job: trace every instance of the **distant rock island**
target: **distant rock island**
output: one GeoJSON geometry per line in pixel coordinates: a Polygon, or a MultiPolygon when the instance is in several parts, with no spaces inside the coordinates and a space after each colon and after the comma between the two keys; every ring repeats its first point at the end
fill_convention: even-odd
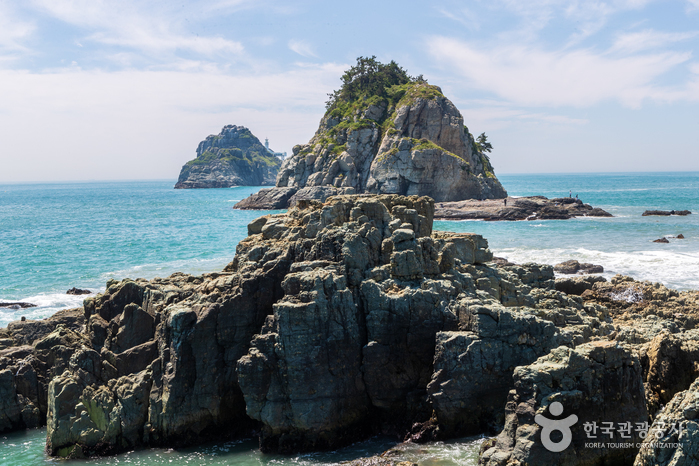
{"type": "Polygon", "coordinates": [[[342,87],[331,95],[317,132],[307,144],[294,146],[292,157],[284,161],[276,180],[276,188],[261,191],[235,205],[240,209],[279,209],[291,206],[301,199],[325,200],[329,196],[340,194],[391,194],[428,196],[439,202],[473,199],[502,199],[508,195],[496,177],[486,152],[491,146],[483,147],[469,132],[459,111],[437,86],[428,84],[422,77],[412,78],[394,62],[385,65],[372,58],[360,58],[356,65],[344,74],[342,87]]]}
{"type": "Polygon", "coordinates": [[[232,125],[226,125],[218,135],[210,135],[198,145],[196,158],[188,162],[183,166],[175,189],[200,188],[225,188],[235,186],[255,186],[274,185],[277,174],[281,165],[281,158],[256,138],[247,127],[232,125]]]}

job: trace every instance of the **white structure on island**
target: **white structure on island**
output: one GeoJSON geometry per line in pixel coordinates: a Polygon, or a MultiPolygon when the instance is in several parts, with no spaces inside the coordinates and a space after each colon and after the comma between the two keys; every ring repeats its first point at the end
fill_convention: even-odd
{"type": "Polygon", "coordinates": [[[275,152],[269,148],[269,143],[268,138],[265,138],[265,146],[268,152],[273,155],[278,157],[282,160],[284,160],[287,156],[287,152],[275,152]]]}

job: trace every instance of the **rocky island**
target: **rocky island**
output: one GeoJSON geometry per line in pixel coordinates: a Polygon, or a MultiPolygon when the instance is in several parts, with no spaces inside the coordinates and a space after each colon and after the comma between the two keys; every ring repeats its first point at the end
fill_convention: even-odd
{"type": "Polygon", "coordinates": [[[294,205],[299,199],[314,199],[322,201],[333,195],[370,193],[430,196],[437,202],[470,199],[498,199],[506,197],[507,193],[496,177],[488,156],[464,125],[463,117],[451,101],[446,98],[439,87],[428,84],[422,77],[412,78],[394,62],[383,64],[372,58],[359,58],[356,65],[343,74],[343,86],[332,94],[316,134],[307,144],[295,146],[291,157],[284,161],[277,177],[275,188],[263,190],[236,204],[237,209],[283,209],[294,205]]]}
{"type": "Polygon", "coordinates": [[[225,188],[235,186],[254,186],[273,185],[281,163],[281,159],[265,146],[251,133],[249,129],[242,126],[226,125],[218,135],[210,135],[198,145],[196,158],[186,163],[182,168],[175,189],[198,188],[225,188]]]}
{"type": "Polygon", "coordinates": [[[569,197],[549,199],[543,196],[530,196],[513,198],[484,200],[473,199],[461,201],[436,203],[435,218],[442,220],[487,220],[491,221],[506,220],[559,220],[577,217],[612,217],[611,214],[599,208],[594,208],[578,199],[569,197]]]}
{"type": "Polygon", "coordinates": [[[609,282],[597,275],[555,280],[552,267],[541,265],[495,265],[485,239],[478,235],[433,232],[434,202],[428,197],[389,195],[340,195],[321,201],[301,200],[286,213],[263,216],[248,225],[248,237],[239,243],[233,261],[221,272],[195,276],[178,273],[164,279],[108,281],[106,292],[86,299],[82,310],[67,311],[42,324],[29,321],[10,324],[0,335],[0,432],[47,424],[47,451],[52,455],[74,457],[109,454],[138,447],[183,445],[259,432],[262,451],[290,452],[336,448],[383,431],[415,442],[481,433],[501,433],[483,446],[481,465],[554,464],[567,465],[657,463],[659,457],[688,455],[697,448],[692,437],[663,430],[672,420],[691,433],[697,424],[688,409],[696,395],[699,309],[699,292],[677,292],[659,285],[617,276],[609,282]],[[563,417],[577,415],[570,446],[558,453],[544,449],[538,416],[555,417],[553,402],[564,405],[563,417]],[[589,424],[633,425],[622,448],[586,447],[589,424]],[[670,451],[650,445],[642,432],[659,432],[684,448],[670,451]]]}

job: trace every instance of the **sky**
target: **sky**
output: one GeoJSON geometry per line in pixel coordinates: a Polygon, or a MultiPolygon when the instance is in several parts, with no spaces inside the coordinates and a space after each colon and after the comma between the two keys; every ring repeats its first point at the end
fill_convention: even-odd
{"type": "Polygon", "coordinates": [[[464,116],[464,122],[475,136],[485,131],[494,148],[491,159],[497,173],[672,171],[699,171],[699,0],[482,0],[384,1],[222,0],[202,1],[0,0],[0,182],[148,179],[176,179],[182,165],[194,157],[198,142],[229,124],[244,125],[276,151],[286,151],[311,139],[325,110],[326,95],[339,87],[341,74],[361,56],[376,56],[381,62],[395,61],[414,76],[422,74],[431,84],[438,85],[464,116]]]}

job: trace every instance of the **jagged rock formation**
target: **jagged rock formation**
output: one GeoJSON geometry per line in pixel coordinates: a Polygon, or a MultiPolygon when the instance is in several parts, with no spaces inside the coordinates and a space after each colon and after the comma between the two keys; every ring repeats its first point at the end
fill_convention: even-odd
{"type": "Polygon", "coordinates": [[[699,424],[697,420],[699,408],[699,379],[693,382],[688,390],[677,393],[663,410],[656,418],[651,427],[644,443],[635,461],[633,466],[687,466],[699,464],[699,424]]]}
{"type": "MultiPolygon", "coordinates": [[[[291,202],[301,199],[325,200],[328,195],[360,193],[392,194],[430,196],[438,202],[468,199],[504,198],[507,194],[495,176],[491,164],[463,123],[463,118],[452,102],[443,95],[441,89],[422,80],[412,80],[393,62],[397,70],[387,82],[377,88],[352,88],[364,81],[381,81],[381,72],[361,71],[351,79],[346,79],[343,87],[331,101],[315,135],[307,144],[294,146],[293,156],[284,161],[276,180],[276,188],[264,191],[237,204],[235,208],[246,209],[268,208],[269,200],[281,188],[294,189],[296,196],[291,202]]],[[[281,200],[273,208],[286,208],[290,205],[281,200]]]]}
{"type": "Polygon", "coordinates": [[[617,439],[622,435],[617,429],[618,423],[629,422],[635,427],[637,422],[647,422],[648,414],[645,402],[641,364],[633,349],[614,342],[595,342],[574,348],[557,348],[531,365],[517,368],[514,374],[514,388],[510,393],[505,410],[506,421],[505,426],[492,448],[485,450],[478,463],[487,466],[497,466],[507,464],[549,464],[572,465],[630,464],[636,456],[637,450],[635,444],[643,440],[635,429],[631,429],[627,438],[617,441],[626,444],[627,448],[591,448],[585,444],[593,443],[604,444],[603,435],[600,431],[586,433],[585,424],[604,426],[603,422],[612,422],[617,439]],[[572,442],[562,451],[549,451],[538,438],[543,435],[541,426],[536,420],[537,414],[554,420],[558,417],[565,420],[572,412],[578,417],[570,428],[572,442]],[[566,411],[549,413],[548,408],[554,403],[560,403],[566,411]]]}
{"type": "Polygon", "coordinates": [[[696,360],[699,356],[699,292],[677,292],[658,285],[616,276],[609,282],[600,277],[579,277],[555,283],[552,267],[533,264],[495,266],[485,240],[478,235],[432,232],[434,202],[427,197],[386,195],[349,195],[328,198],[325,203],[303,199],[287,213],[263,216],[248,225],[248,238],[239,243],[234,260],[222,272],[200,276],[177,274],[165,279],[109,281],[106,292],[85,300],[83,321],[78,314],[64,322],[16,323],[0,333],[0,429],[11,430],[47,423],[47,450],[53,455],[73,457],[109,453],[151,445],[180,445],[245,434],[259,429],[263,451],[290,451],[334,448],[382,430],[421,441],[505,429],[483,449],[482,464],[501,465],[510,460],[531,464],[582,465],[632,461],[638,449],[586,449],[577,443],[587,438],[582,425],[588,422],[652,422],[663,404],[670,403],[699,376],[696,360]],[[571,448],[556,455],[543,449],[535,414],[551,417],[550,406],[557,401],[580,418],[571,448]]]}
{"type": "Polygon", "coordinates": [[[242,126],[226,125],[218,135],[210,135],[197,146],[197,157],[183,166],[175,189],[192,188],[223,188],[235,186],[252,186],[273,185],[282,161],[262,145],[258,138],[253,135],[248,128],[242,126]]]}
{"type": "Polygon", "coordinates": [[[6,329],[0,329],[0,433],[28,428],[34,428],[46,425],[48,386],[51,378],[61,373],[67,366],[74,347],[79,338],[77,332],[81,331],[84,321],[82,311],[78,309],[58,312],[48,319],[40,321],[27,320],[10,323],[6,329]]]}

